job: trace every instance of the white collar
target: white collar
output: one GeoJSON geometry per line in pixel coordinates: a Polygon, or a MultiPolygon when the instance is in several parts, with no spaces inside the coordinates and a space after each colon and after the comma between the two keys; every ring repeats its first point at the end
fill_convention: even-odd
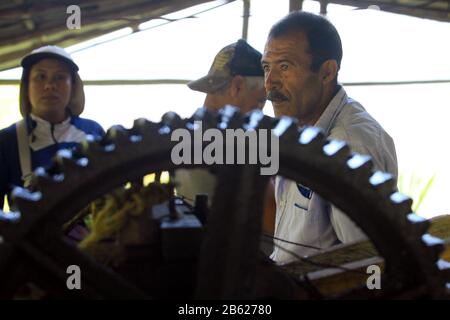
{"type": "Polygon", "coordinates": [[[342,86],[337,93],[332,99],[320,117],[314,125],[321,128],[325,131],[325,135],[328,136],[329,132],[330,131],[335,118],[336,118],[337,114],[341,111],[347,100],[347,94],[342,86]]]}
{"type": "Polygon", "coordinates": [[[71,117],[70,116],[61,122],[56,124],[53,124],[35,115],[31,113],[29,114],[32,120],[35,121],[37,126],[42,126],[46,128],[50,128],[53,125],[54,127],[59,126],[64,126],[70,123],[71,119],[71,117]]]}

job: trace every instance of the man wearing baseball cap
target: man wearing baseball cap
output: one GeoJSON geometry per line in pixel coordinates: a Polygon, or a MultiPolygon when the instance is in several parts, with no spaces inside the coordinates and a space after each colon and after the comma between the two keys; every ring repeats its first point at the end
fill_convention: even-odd
{"type": "MultiPolygon", "coordinates": [[[[243,114],[256,108],[262,109],[266,101],[266,95],[264,87],[264,73],[261,66],[261,62],[262,54],[252,47],[244,40],[241,39],[234,43],[226,46],[218,52],[207,75],[197,80],[188,83],[188,87],[194,90],[206,93],[204,107],[213,111],[217,111],[226,105],[232,105],[239,108],[243,114]]],[[[208,171],[203,169],[193,169],[189,170],[181,169],[176,171],[176,177],[175,179],[178,183],[177,193],[192,201],[194,200],[196,194],[208,194],[210,205],[216,182],[215,176],[208,171]]]]}
{"type": "Polygon", "coordinates": [[[207,75],[197,80],[188,83],[188,87],[194,90],[206,93],[204,105],[208,109],[217,111],[219,109],[228,104],[239,108],[243,114],[256,108],[262,109],[266,101],[266,96],[264,86],[264,73],[261,66],[261,61],[262,55],[245,41],[241,39],[236,42],[225,47],[217,54],[207,75]]]}
{"type": "Polygon", "coordinates": [[[84,108],[84,95],[83,84],[78,73],[78,67],[71,57],[63,48],[49,45],[34,50],[22,59],[21,63],[23,70],[20,85],[20,94],[19,101],[21,114],[23,119],[0,131],[0,209],[3,208],[4,196],[9,193],[13,186],[26,186],[30,183],[33,170],[38,167],[51,165],[51,160],[58,150],[71,148],[85,139],[87,133],[97,137],[104,135],[103,129],[97,122],[79,117],[84,108]]]}

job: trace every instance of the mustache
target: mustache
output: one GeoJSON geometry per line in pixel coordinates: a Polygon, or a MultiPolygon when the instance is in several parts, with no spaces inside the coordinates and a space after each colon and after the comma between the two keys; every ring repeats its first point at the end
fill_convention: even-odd
{"type": "Polygon", "coordinates": [[[267,95],[267,99],[271,101],[277,100],[280,101],[286,101],[289,99],[279,91],[275,89],[268,91],[267,95]]]}

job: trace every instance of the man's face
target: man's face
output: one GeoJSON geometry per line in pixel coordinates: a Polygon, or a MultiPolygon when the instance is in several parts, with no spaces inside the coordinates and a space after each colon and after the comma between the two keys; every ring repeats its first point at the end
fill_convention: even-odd
{"type": "Polygon", "coordinates": [[[51,114],[60,114],[65,111],[65,108],[68,104],[71,98],[72,82],[70,69],[65,63],[58,60],[49,58],[50,59],[42,59],[31,67],[29,78],[28,92],[29,98],[32,108],[32,113],[44,119],[51,114]]]}
{"type": "Polygon", "coordinates": [[[243,86],[245,87],[240,94],[240,101],[235,105],[239,106],[241,112],[246,113],[256,108],[262,110],[265,104],[266,100],[266,92],[263,85],[253,86],[252,87],[247,84],[243,86]]]}
{"type": "Polygon", "coordinates": [[[268,99],[272,101],[274,112],[277,117],[282,115],[294,117],[298,119],[302,125],[307,124],[314,125],[320,115],[321,110],[318,110],[318,105],[323,94],[323,86],[320,80],[319,73],[313,72],[310,68],[312,60],[306,35],[302,32],[294,33],[274,38],[269,38],[266,44],[262,60],[262,64],[265,75],[265,87],[268,95],[268,99]]]}

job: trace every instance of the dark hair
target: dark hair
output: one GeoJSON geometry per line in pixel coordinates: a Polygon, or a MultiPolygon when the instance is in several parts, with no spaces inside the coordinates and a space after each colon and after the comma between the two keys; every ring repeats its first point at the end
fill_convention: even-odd
{"type": "Polygon", "coordinates": [[[317,72],[322,64],[327,60],[332,59],[337,61],[339,70],[343,54],[342,49],[342,45],[340,37],[336,29],[328,20],[321,16],[306,12],[301,11],[297,11],[291,13],[276,23],[271,29],[269,33],[269,38],[275,38],[284,35],[288,35],[294,32],[304,32],[309,42],[309,47],[312,58],[311,70],[317,72]]]}

